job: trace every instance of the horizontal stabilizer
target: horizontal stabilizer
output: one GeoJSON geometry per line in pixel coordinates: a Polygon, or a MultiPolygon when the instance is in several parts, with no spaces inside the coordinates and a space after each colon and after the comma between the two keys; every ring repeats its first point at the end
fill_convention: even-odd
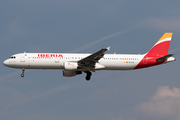
{"type": "Polygon", "coordinates": [[[160,61],[165,60],[170,57],[174,55],[175,54],[168,54],[168,55],[161,57],[157,59],[156,60],[156,61],[160,61]]]}

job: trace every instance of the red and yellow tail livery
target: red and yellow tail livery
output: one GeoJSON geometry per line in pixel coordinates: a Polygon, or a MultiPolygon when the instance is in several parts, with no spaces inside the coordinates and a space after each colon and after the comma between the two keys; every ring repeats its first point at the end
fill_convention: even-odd
{"type": "Polygon", "coordinates": [[[168,51],[172,36],[173,33],[165,33],[159,40],[152,48],[147,54],[147,56],[154,56],[152,55],[157,56],[163,56],[167,55],[168,51]]]}
{"type": "Polygon", "coordinates": [[[173,33],[164,33],[164,34],[157,42],[150,50],[149,52],[145,54],[145,55],[138,65],[134,68],[136,69],[141,68],[148,67],[161,64],[165,62],[171,62],[167,60],[174,54],[171,54],[167,55],[168,53],[169,48],[173,33]]]}

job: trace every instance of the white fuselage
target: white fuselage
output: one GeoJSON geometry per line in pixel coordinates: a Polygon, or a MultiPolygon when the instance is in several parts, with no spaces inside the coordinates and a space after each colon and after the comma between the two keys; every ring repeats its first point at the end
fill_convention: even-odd
{"type": "MultiPolygon", "coordinates": [[[[67,62],[75,62],[80,60],[92,54],[85,54],[61,53],[19,53],[21,54],[16,54],[11,57],[11,58],[4,61],[4,64],[9,67],[23,69],[64,69],[64,63],[67,62]]],[[[94,70],[131,70],[135,68],[143,58],[145,55],[146,54],[142,55],[124,54],[105,54],[103,58],[100,59],[98,63],[96,63],[96,69],[94,70]]],[[[86,69],[81,69],[77,71],[86,71],[86,69]]]]}

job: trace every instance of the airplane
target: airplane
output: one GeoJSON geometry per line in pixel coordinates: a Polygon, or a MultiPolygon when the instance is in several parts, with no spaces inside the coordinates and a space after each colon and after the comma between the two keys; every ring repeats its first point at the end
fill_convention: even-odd
{"type": "Polygon", "coordinates": [[[3,62],[4,65],[11,68],[15,68],[22,69],[22,72],[21,77],[25,77],[24,76],[25,69],[62,69],[63,75],[65,77],[70,77],[82,74],[82,72],[86,73],[86,80],[89,81],[93,72],[101,70],[133,70],[138,69],[145,68],[162,64],[172,62],[176,60],[173,56],[173,54],[168,54],[168,51],[172,36],[173,33],[164,33],[164,34],[156,43],[150,50],[150,51],[144,54],[105,54],[106,50],[110,50],[110,47],[104,48],[92,54],[68,53],[25,53],[27,52],[12,55],[11,57],[3,62]]]}

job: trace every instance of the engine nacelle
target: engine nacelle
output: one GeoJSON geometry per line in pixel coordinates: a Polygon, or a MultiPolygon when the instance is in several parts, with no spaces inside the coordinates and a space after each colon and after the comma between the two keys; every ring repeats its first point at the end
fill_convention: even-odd
{"type": "Polygon", "coordinates": [[[82,71],[73,71],[63,70],[63,76],[66,77],[70,77],[75,76],[79,74],[82,74],[82,71]]]}
{"type": "Polygon", "coordinates": [[[78,64],[74,62],[65,62],[64,65],[64,69],[66,70],[70,70],[68,71],[73,70],[77,70],[78,64]]]}

